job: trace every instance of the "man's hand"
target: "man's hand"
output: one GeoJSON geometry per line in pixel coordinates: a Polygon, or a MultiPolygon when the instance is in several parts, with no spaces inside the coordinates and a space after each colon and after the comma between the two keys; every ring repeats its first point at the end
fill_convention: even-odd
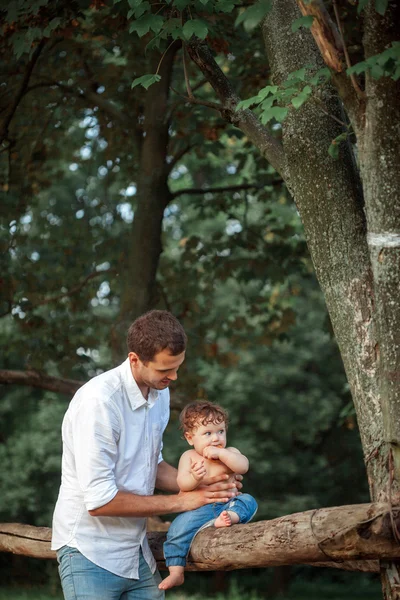
{"type": "Polygon", "coordinates": [[[242,493],[239,491],[243,488],[243,484],[241,483],[243,480],[243,475],[239,474],[235,474],[235,484],[237,489],[237,493],[242,493]]]}
{"type": "Polygon", "coordinates": [[[195,480],[199,482],[205,477],[206,473],[206,469],[204,466],[204,461],[192,461],[192,459],[190,459],[190,473],[195,480]]]}
{"type": "Polygon", "coordinates": [[[208,459],[214,460],[218,460],[219,456],[220,456],[221,448],[213,446],[207,446],[203,451],[203,456],[208,459]]]}
{"type": "Polygon", "coordinates": [[[200,487],[195,490],[188,492],[180,492],[179,494],[181,507],[185,511],[194,510],[204,505],[216,502],[228,502],[233,497],[237,495],[237,491],[235,483],[222,482],[221,479],[224,479],[229,476],[219,476],[209,479],[211,480],[218,480],[218,483],[213,483],[210,485],[200,487]]]}

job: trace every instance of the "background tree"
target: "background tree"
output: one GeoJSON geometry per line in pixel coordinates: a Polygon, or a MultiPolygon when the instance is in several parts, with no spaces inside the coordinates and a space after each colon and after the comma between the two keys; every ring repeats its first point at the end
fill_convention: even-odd
{"type": "MultiPolygon", "coordinates": [[[[245,156],[252,143],[281,175],[300,212],[313,263],[326,300],[357,410],[372,498],[394,500],[397,487],[397,414],[394,407],[398,394],[398,310],[396,300],[398,285],[398,174],[395,167],[398,154],[398,45],[396,41],[397,5],[361,4],[362,24],[355,8],[331,5],[331,16],[316,2],[298,8],[294,1],[266,4],[260,2],[246,10],[239,8],[238,24],[245,28],[232,29],[235,3],[173,3],[155,13],[147,2],[62,6],[58,4],[9,2],[3,52],[12,44],[18,58],[31,51],[29,57],[8,66],[9,82],[2,95],[5,105],[2,129],[6,200],[4,213],[11,226],[11,238],[6,238],[8,294],[5,298],[5,329],[14,338],[15,326],[27,332],[20,357],[28,357],[25,366],[37,366],[64,376],[83,374],[82,367],[72,367],[74,351],[89,358],[88,375],[109,362],[108,343],[98,344],[100,329],[105,341],[110,323],[118,322],[112,338],[115,356],[119,354],[120,326],[151,304],[173,306],[164,288],[169,285],[189,334],[198,310],[210,308],[209,292],[216,277],[227,277],[219,293],[245,292],[253,311],[240,301],[229,304],[235,347],[249,324],[253,343],[285,330],[291,313],[283,293],[274,305],[274,283],[290,273],[283,259],[289,249],[297,248],[298,233],[275,246],[252,201],[222,203],[230,218],[223,235],[210,224],[214,254],[209,261],[203,240],[176,234],[182,245],[172,251],[187,262],[198,256],[196,302],[184,303],[165,262],[159,273],[158,295],[153,281],[159,262],[162,215],[172,223],[177,193],[187,203],[195,197],[179,184],[180,174],[204,186],[204,170],[183,165],[183,156],[196,147],[179,132],[201,129],[209,142],[225,143],[230,157],[229,167],[237,185],[276,189],[277,176],[257,158],[247,165],[245,156]],[[44,170],[55,169],[61,138],[68,141],[71,174],[82,175],[81,162],[93,167],[103,152],[111,153],[106,163],[98,162],[98,171],[84,177],[81,187],[59,209],[63,217],[39,205],[49,191],[48,180],[40,182],[44,170]],[[41,245],[56,232],[57,248],[63,246],[53,279],[45,275],[41,253],[30,245],[39,214],[51,225],[45,235],[38,233],[41,245]],[[125,195],[136,186],[133,223],[127,202],[111,203],[112,183],[118,186],[125,169],[131,169],[140,164],[135,177],[123,180],[125,195]],[[70,242],[59,233],[63,224],[85,267],[67,287],[64,269],[71,275],[76,264],[70,242]],[[147,75],[139,81],[150,86],[149,95],[129,90],[130,81],[147,70],[147,75]],[[239,99],[231,81],[245,97],[266,84],[247,104],[256,108],[264,125],[239,99]],[[262,28],[268,59],[267,69],[259,38],[251,34],[265,15],[262,28]],[[188,64],[188,53],[220,98],[217,104],[204,80],[188,64]],[[185,95],[186,104],[172,102],[169,90],[172,76],[179,95],[185,95]],[[221,116],[204,125],[204,106],[218,110],[221,116]],[[92,141],[78,147],[72,139],[82,129],[92,141]],[[231,125],[223,135],[223,120],[238,126],[245,138],[232,133],[231,125]],[[350,142],[356,139],[362,182],[350,142]],[[347,76],[342,53],[346,62],[359,62],[347,76]],[[129,30],[142,36],[133,47],[129,30]],[[260,263],[262,286],[253,276],[260,263]],[[262,244],[254,233],[255,224],[260,225],[262,244]],[[199,277],[210,264],[217,270],[199,277]],[[266,252],[276,260],[264,266],[266,252]],[[162,60],[153,53],[159,42],[162,60]],[[220,55],[216,62],[208,44],[220,55]],[[176,40],[182,40],[186,49],[183,53],[176,40]],[[202,110],[203,121],[192,121],[202,110]],[[258,78],[247,76],[256,67],[258,78]],[[357,82],[354,69],[363,75],[357,82]],[[248,171],[257,179],[248,182],[248,171]],[[232,276],[222,275],[227,266],[232,276]],[[38,289],[41,297],[31,302],[38,289]],[[302,26],[312,24],[311,33],[302,26]]],[[[228,310],[222,301],[206,339],[211,356],[225,360],[222,314],[228,310]]],[[[385,582],[387,597],[395,597],[391,570],[385,582]]],[[[206,168],[208,186],[212,187],[212,162],[206,168]]],[[[201,208],[205,216],[210,209],[206,200],[201,208]]]]}

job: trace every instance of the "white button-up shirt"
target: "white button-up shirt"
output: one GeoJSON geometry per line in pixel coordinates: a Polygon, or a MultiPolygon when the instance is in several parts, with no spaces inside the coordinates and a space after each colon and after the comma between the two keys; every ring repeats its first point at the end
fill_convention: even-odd
{"type": "Polygon", "coordinates": [[[158,465],[162,460],[162,436],[169,419],[169,389],[158,391],[151,388],[147,402],[141,393],[132,375],[128,358],[122,365],[92,379],[77,391],[70,404],[63,421],[62,430],[63,448],[61,485],[53,519],[52,549],[56,550],[65,545],[74,547],[95,564],[119,576],[138,579],[139,551],[141,546],[146,561],[154,573],[156,564],[147,542],[145,518],[121,517],[93,517],[88,512],[111,502],[119,490],[141,495],[153,495],[158,465]]]}

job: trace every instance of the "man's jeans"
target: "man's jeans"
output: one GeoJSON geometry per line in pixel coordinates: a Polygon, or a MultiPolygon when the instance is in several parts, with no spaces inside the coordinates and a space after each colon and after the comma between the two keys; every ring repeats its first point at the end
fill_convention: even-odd
{"type": "Polygon", "coordinates": [[[158,589],[158,585],[162,580],[157,570],[153,575],[140,550],[139,563],[139,579],[129,579],[118,576],[96,565],[83,556],[77,549],[64,546],[56,553],[59,564],[59,571],[65,600],[164,600],[164,592],[158,589]]]}
{"type": "Polygon", "coordinates": [[[166,563],[167,566],[186,566],[186,557],[189,551],[191,543],[196,534],[199,530],[212,525],[217,517],[225,510],[230,510],[238,514],[240,519],[239,523],[247,523],[252,519],[256,512],[258,507],[254,498],[248,494],[241,494],[226,503],[219,503],[209,504],[195,510],[186,512],[179,515],[175,518],[170,527],[167,534],[167,539],[163,546],[166,563]]]}

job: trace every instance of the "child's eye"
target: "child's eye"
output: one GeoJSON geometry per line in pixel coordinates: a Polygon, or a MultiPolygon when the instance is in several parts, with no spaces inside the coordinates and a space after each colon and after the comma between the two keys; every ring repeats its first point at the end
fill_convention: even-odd
{"type": "Polygon", "coordinates": [[[208,431],[207,433],[206,431],[204,435],[208,436],[209,435],[212,433],[208,431]]]}
{"type": "Polygon", "coordinates": [[[218,431],[220,432],[218,433],[223,434],[224,432],[224,430],[222,429],[218,431]]]}

